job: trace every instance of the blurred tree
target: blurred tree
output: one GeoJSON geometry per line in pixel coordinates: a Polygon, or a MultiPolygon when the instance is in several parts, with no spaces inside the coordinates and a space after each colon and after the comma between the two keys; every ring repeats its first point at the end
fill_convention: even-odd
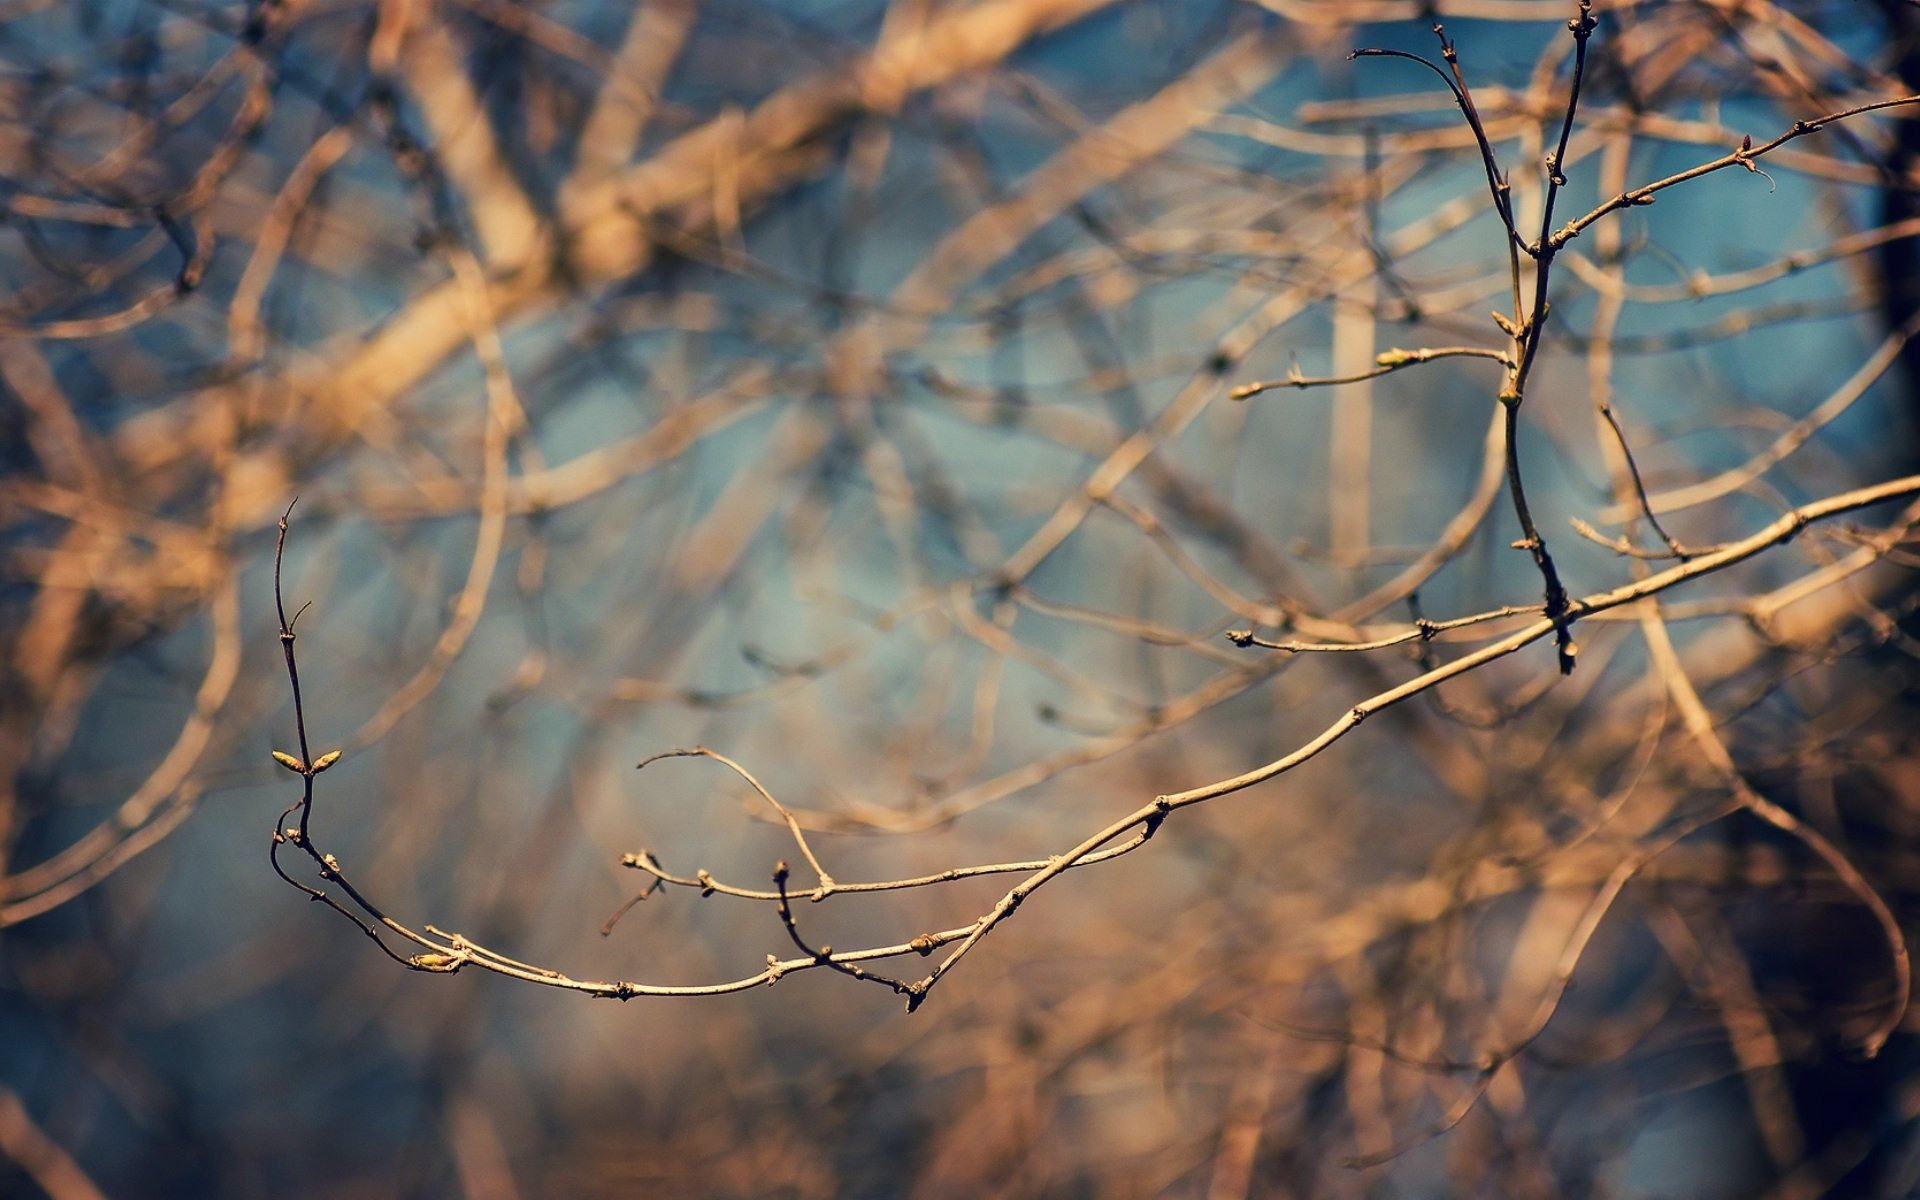
{"type": "Polygon", "coordinates": [[[1920,1052],[1907,1015],[1920,827],[1915,741],[1914,235],[1914,10],[1886,2],[943,0],[149,4],[0,2],[0,529],[0,1192],[219,1195],[1903,1195],[1920,1185],[1920,1052]],[[299,904],[263,861],[267,821],[290,801],[274,864],[374,934],[299,904]],[[594,1006],[563,992],[738,991],[722,998],[594,1006]],[[297,629],[298,702],[276,643],[297,629]]]}

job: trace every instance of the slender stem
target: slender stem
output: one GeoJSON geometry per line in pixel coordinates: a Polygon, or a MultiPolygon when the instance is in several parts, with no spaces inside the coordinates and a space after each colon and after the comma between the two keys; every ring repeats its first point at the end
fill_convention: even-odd
{"type": "Polygon", "coordinates": [[[1578,649],[1572,638],[1568,613],[1568,597],[1548,549],[1535,524],[1528,505],[1520,468],[1517,446],[1519,399],[1506,401],[1505,418],[1507,445],[1506,461],[1508,482],[1523,537],[1515,545],[1528,551],[1544,582],[1545,615],[1554,625],[1559,670],[1562,675],[1572,674],[1578,649]]]}
{"type": "Polygon", "coordinates": [[[289,505],[278,521],[274,571],[274,593],[280,640],[290,683],[303,781],[303,795],[298,807],[300,841],[306,843],[312,803],[313,774],[310,769],[313,762],[304,714],[303,698],[294,646],[296,638],[294,626],[304,610],[304,606],[289,619],[285,609],[282,585],[282,569],[290,516],[297,501],[297,496],[289,505]]]}

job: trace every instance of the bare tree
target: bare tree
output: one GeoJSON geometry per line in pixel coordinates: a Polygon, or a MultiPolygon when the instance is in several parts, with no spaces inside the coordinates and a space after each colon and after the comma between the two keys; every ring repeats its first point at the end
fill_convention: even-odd
{"type": "Polygon", "coordinates": [[[1006,0],[780,3],[47,6],[0,8],[6,458],[0,902],[11,1067],[0,1073],[0,1156],[40,1191],[840,1195],[1122,1194],[1889,1195],[1910,1187],[1915,528],[1920,519],[1911,406],[1914,28],[1896,4],[1006,0]],[[273,870],[341,921],[287,902],[257,850],[271,824],[273,870]]]}

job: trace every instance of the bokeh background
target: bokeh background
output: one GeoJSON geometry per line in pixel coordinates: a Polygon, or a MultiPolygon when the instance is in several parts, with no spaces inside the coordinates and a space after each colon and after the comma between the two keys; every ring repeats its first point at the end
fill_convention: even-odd
{"type": "MultiPolygon", "coordinates": [[[[770,905],[667,887],[602,926],[647,884],[623,854],[756,889],[797,847],[762,799],[715,761],[644,757],[700,744],[732,756],[789,808],[841,882],[1047,857],[1160,794],[1232,776],[1296,749],[1356,704],[1517,626],[1523,616],[1366,652],[1284,653],[1225,638],[1353,642],[1541,599],[1506,489],[1495,363],[1447,358],[1364,382],[1229,397],[1252,381],[1363,374],[1390,348],[1508,345],[1487,312],[1512,309],[1510,269],[1474,135],[1433,73],[1357,46],[1438,57],[1441,18],[1530,238],[1573,73],[1575,4],[1543,0],[794,0],[171,2],[3,0],[0,37],[0,1194],[36,1196],[1902,1196],[1920,1184],[1920,1057],[1886,923],[1913,934],[1920,877],[1912,497],[1825,523],[1753,560],[1579,627],[1580,669],[1563,679],[1545,642],[1391,708],[1291,774],[1174,817],[1142,850],[1048,883],[907,1014],[890,990],[820,970],[732,996],[611,1002],[486,974],[408,972],[270,870],[268,839],[300,786],[268,753],[298,750],[272,598],[276,521],[293,503],[284,570],[314,751],[345,751],[317,784],[311,835],[383,910],[576,978],[698,985],[750,976],[794,947],[770,905]]],[[[1749,534],[1789,509],[1913,471],[1918,125],[1895,111],[1860,116],[1596,222],[1561,255],[1517,447],[1535,517],[1576,597],[1674,565],[1626,473],[1626,444],[1665,534],[1692,551],[1749,534]]],[[[1898,1],[1605,0],[1587,53],[1555,227],[1615,195],[1831,113],[1920,90],[1920,19],[1898,1]]],[[[794,906],[810,945],[886,945],[977,919],[1012,882],[1002,875],[794,906]]]]}

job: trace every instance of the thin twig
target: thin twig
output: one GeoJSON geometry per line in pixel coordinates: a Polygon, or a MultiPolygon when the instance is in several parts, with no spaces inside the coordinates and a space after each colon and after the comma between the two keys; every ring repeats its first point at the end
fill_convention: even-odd
{"type": "Polygon", "coordinates": [[[654,762],[677,757],[701,757],[717,762],[728,768],[751,786],[776,812],[788,829],[798,848],[818,879],[818,885],[811,896],[814,901],[822,901],[838,889],[832,877],[820,862],[807,840],[804,831],[791,812],[748,771],[736,761],[723,754],[705,747],[662,751],[641,760],[636,769],[643,769],[654,762]]]}
{"type": "Polygon", "coordinates": [[[1468,357],[1486,359],[1510,366],[1511,360],[1506,352],[1491,348],[1464,346],[1410,349],[1392,349],[1379,354],[1374,368],[1354,374],[1329,377],[1306,377],[1293,368],[1285,380],[1252,382],[1235,387],[1227,394],[1230,400],[1245,400],[1271,390],[1287,387],[1299,389],[1347,384],[1376,379],[1408,367],[1441,359],[1468,357]]]}

